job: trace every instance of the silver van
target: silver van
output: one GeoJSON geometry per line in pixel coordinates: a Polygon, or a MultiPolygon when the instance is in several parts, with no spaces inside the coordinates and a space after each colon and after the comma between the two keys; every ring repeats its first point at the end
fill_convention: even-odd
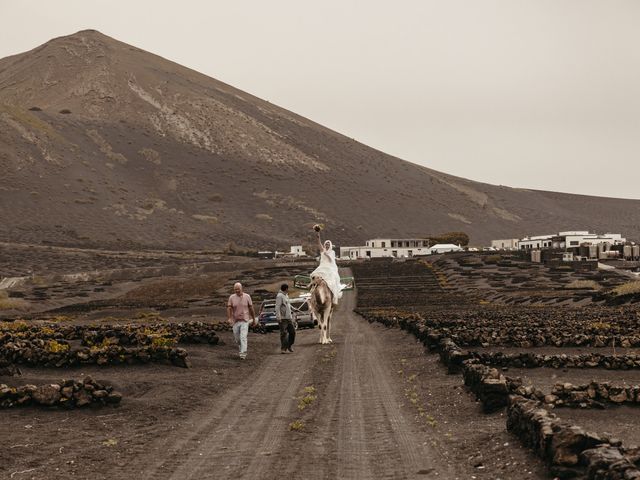
{"type": "Polygon", "coordinates": [[[318,323],[310,309],[308,301],[309,299],[309,295],[289,299],[290,301],[294,323],[297,323],[297,328],[314,328],[318,323]]]}

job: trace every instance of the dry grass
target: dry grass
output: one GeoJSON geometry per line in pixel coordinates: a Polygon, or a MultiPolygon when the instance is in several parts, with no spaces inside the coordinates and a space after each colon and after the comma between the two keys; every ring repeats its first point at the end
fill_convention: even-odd
{"type": "Polygon", "coordinates": [[[303,430],[305,426],[304,422],[300,420],[297,420],[289,424],[289,430],[292,431],[299,431],[303,430]]]}
{"type": "Polygon", "coordinates": [[[485,257],[484,256],[483,260],[485,264],[497,264],[502,259],[501,255],[489,255],[485,257]]]}
{"type": "Polygon", "coordinates": [[[566,289],[582,289],[599,290],[603,287],[596,282],[592,280],[574,280],[565,286],[566,289]]]}
{"type": "Polygon", "coordinates": [[[302,394],[298,399],[298,409],[301,411],[308,407],[317,399],[316,390],[314,386],[308,386],[303,389],[302,394]]]}
{"type": "Polygon", "coordinates": [[[24,310],[29,307],[29,303],[22,299],[16,298],[9,298],[7,291],[2,290],[0,293],[0,310],[24,310]]]}
{"type": "Polygon", "coordinates": [[[633,281],[625,283],[614,288],[611,293],[616,296],[629,295],[636,294],[640,293],[640,280],[633,280],[633,281]]]}

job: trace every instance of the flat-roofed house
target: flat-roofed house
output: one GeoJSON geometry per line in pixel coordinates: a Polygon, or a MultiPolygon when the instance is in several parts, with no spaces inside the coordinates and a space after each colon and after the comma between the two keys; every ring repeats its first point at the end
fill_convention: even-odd
{"type": "Polygon", "coordinates": [[[519,239],[516,238],[508,239],[491,240],[491,248],[499,250],[518,250],[518,245],[519,239]]]}
{"type": "Polygon", "coordinates": [[[356,246],[340,247],[340,258],[352,259],[367,258],[380,258],[384,257],[407,258],[417,255],[429,255],[429,241],[425,239],[411,238],[376,238],[365,241],[365,246],[356,246]]]}

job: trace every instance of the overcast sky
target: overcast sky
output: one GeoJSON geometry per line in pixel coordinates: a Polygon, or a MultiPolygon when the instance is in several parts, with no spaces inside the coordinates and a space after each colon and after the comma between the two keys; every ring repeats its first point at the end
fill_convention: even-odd
{"type": "Polygon", "coordinates": [[[201,0],[89,0],[0,0],[0,57],[26,51],[56,37],[91,28],[204,73],[302,115],[368,145],[411,162],[470,179],[509,186],[640,199],[640,1],[602,0],[419,0],[411,1],[201,0]]]}

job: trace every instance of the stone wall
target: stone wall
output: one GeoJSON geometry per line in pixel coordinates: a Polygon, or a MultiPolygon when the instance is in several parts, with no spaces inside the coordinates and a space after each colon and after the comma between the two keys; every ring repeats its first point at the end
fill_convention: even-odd
{"type": "Polygon", "coordinates": [[[613,370],[627,370],[640,368],[640,355],[632,354],[614,355],[610,354],[588,353],[573,355],[562,354],[547,355],[528,352],[506,354],[502,352],[482,352],[474,351],[469,354],[482,363],[497,367],[530,368],[546,367],[551,368],[601,368],[613,370]]]}
{"type": "Polygon", "coordinates": [[[57,406],[68,408],[81,407],[91,405],[118,405],[123,397],[112,389],[113,387],[102,384],[88,376],[84,379],[79,381],[75,380],[63,380],[62,382],[37,386],[33,385],[25,385],[17,387],[11,387],[0,383],[0,408],[10,408],[30,405],[57,406]]]}
{"type": "Polygon", "coordinates": [[[520,438],[524,445],[532,449],[549,467],[551,474],[559,478],[586,478],[590,480],[623,480],[640,479],[640,471],[636,465],[640,460],[640,453],[635,449],[627,450],[623,448],[620,442],[612,440],[605,436],[587,432],[581,428],[560,420],[546,409],[538,402],[518,396],[511,396],[507,416],[507,429],[520,438]]]}
{"type": "Polygon", "coordinates": [[[78,340],[85,346],[92,346],[106,341],[111,344],[130,345],[144,345],[149,344],[159,337],[170,339],[177,343],[208,343],[214,345],[220,342],[216,332],[228,328],[218,324],[210,324],[202,322],[137,324],[119,325],[67,325],[59,323],[40,324],[32,325],[23,321],[2,324],[0,328],[0,343],[18,339],[44,340],[61,339],[69,341],[78,340]]]}
{"type": "Polygon", "coordinates": [[[46,341],[38,339],[36,340],[21,340],[9,341],[0,345],[0,357],[4,358],[9,364],[21,364],[31,366],[58,367],[67,367],[85,364],[94,364],[101,365],[147,363],[151,362],[164,363],[186,368],[190,366],[186,349],[154,344],[128,348],[115,344],[111,344],[91,347],[71,348],[70,344],[63,340],[50,340],[46,341]]]}

